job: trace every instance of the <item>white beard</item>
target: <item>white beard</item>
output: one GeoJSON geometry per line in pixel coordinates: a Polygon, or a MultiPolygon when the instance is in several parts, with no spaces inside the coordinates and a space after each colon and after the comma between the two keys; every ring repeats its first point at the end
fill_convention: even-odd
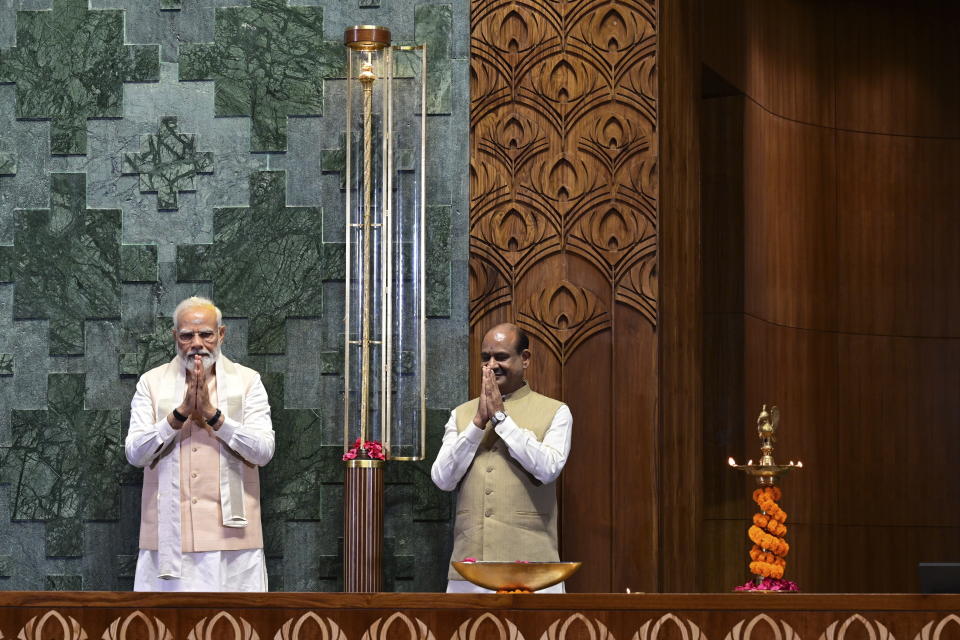
{"type": "MultiPolygon", "coordinates": [[[[221,348],[217,347],[206,354],[201,356],[203,369],[207,374],[212,369],[219,357],[221,348]]],[[[181,360],[185,369],[192,369],[194,365],[194,355],[181,354],[181,360]]]]}

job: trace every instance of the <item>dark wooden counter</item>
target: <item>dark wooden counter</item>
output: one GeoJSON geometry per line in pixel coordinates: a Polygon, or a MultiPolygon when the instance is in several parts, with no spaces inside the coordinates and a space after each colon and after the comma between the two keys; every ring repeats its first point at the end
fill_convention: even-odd
{"type": "Polygon", "coordinates": [[[0,592],[0,638],[7,640],[251,640],[255,639],[298,640],[469,640],[575,640],[943,640],[960,638],[960,595],[860,594],[618,594],[500,595],[288,593],[254,594],[142,594],[122,592],[0,592]]]}

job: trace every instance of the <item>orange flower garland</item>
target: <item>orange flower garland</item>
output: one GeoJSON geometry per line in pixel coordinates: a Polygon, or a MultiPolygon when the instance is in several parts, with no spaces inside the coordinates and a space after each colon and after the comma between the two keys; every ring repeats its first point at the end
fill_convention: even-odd
{"type": "Polygon", "coordinates": [[[776,486],[757,489],[753,494],[753,498],[762,511],[753,516],[753,524],[748,531],[748,536],[754,544],[750,551],[750,559],[749,568],[751,573],[768,578],[782,579],[786,565],[785,558],[789,551],[789,545],[784,539],[788,529],[784,524],[787,518],[786,512],[781,509],[776,501],[781,498],[781,490],[776,486]]]}

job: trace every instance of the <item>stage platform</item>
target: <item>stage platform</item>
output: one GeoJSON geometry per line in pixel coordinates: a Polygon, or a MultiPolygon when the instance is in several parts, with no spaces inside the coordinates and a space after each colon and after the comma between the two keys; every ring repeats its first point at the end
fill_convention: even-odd
{"type": "Polygon", "coordinates": [[[355,640],[795,640],[960,640],[960,595],[858,594],[621,594],[499,595],[290,593],[252,594],[140,594],[125,592],[0,592],[0,638],[7,640],[355,640]]]}

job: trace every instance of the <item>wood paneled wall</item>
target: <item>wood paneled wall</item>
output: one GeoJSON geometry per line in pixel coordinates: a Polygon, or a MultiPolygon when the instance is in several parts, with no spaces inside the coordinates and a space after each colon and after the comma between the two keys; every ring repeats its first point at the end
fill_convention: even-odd
{"type": "Polygon", "coordinates": [[[708,98],[703,103],[705,371],[704,471],[719,480],[704,496],[704,531],[725,549],[704,551],[704,588],[721,591],[744,577],[744,557],[725,550],[731,545],[749,546],[743,537],[749,485],[721,468],[726,457],[758,457],[753,421],[762,403],[777,403],[782,413],[778,458],[802,458],[806,469],[785,479],[783,505],[790,515],[788,575],[808,591],[915,591],[917,561],[960,560],[960,486],[952,472],[960,449],[955,433],[960,420],[960,200],[956,186],[960,152],[960,8],[949,2],[810,3],[797,0],[732,0],[705,4],[704,62],[743,94],[708,98]]]}
{"type": "MultiPolygon", "coordinates": [[[[475,364],[484,332],[499,321],[514,321],[532,335],[533,362],[528,374],[533,389],[569,403],[575,419],[573,451],[561,480],[561,552],[564,559],[583,561],[583,569],[567,584],[571,591],[657,590],[659,554],[658,432],[658,333],[657,228],[658,224],[657,23],[656,3],[646,0],[521,0],[473,0],[471,44],[471,209],[470,214],[471,362],[475,364]]],[[[478,365],[471,366],[471,389],[476,394],[478,365]]]]}

